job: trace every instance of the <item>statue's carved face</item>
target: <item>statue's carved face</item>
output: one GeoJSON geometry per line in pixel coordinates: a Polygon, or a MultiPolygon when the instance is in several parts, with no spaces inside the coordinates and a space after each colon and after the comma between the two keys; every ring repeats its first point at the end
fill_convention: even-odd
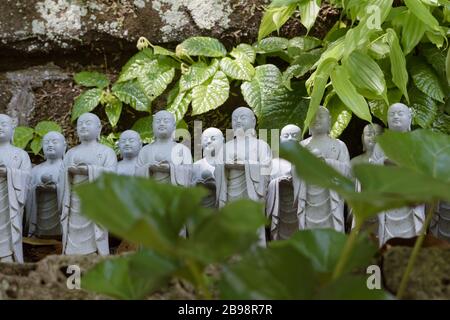
{"type": "Polygon", "coordinates": [[[376,143],[376,137],[382,133],[382,129],[379,125],[375,124],[369,124],[364,127],[362,139],[364,150],[373,150],[374,147],[376,143]]]}
{"type": "Polygon", "coordinates": [[[410,130],[411,123],[412,117],[410,109],[406,105],[398,103],[391,106],[388,111],[388,125],[390,129],[394,131],[405,132],[410,130]]]}
{"type": "Polygon", "coordinates": [[[237,132],[245,132],[250,129],[254,129],[256,125],[256,122],[254,114],[249,108],[242,107],[235,110],[232,115],[232,126],[234,131],[237,132]]]}
{"type": "Polygon", "coordinates": [[[101,129],[100,121],[96,115],[88,113],[85,113],[78,118],[77,125],[77,132],[80,140],[85,141],[92,141],[98,139],[101,129]]]}
{"type": "Polygon", "coordinates": [[[122,133],[119,140],[119,148],[123,157],[126,158],[133,158],[137,157],[142,146],[141,138],[137,132],[131,130],[127,130],[122,133]]]}
{"type": "Polygon", "coordinates": [[[156,137],[159,138],[164,138],[166,139],[171,137],[176,128],[175,124],[175,120],[172,114],[166,111],[160,111],[154,115],[153,124],[153,131],[156,137]]]}
{"type": "Polygon", "coordinates": [[[49,132],[44,136],[43,141],[43,148],[44,154],[47,159],[62,159],[66,148],[66,145],[64,137],[60,134],[56,132],[49,132]]]}
{"type": "Polygon", "coordinates": [[[217,154],[218,151],[221,147],[223,143],[224,139],[222,132],[219,129],[215,128],[208,128],[203,132],[202,137],[202,147],[205,155],[208,154],[208,155],[217,154]]]}
{"type": "Polygon", "coordinates": [[[283,143],[289,141],[300,141],[301,135],[301,130],[298,126],[294,125],[288,125],[284,127],[283,127],[281,131],[280,138],[280,142],[283,143]]]}
{"type": "Polygon", "coordinates": [[[0,115],[0,142],[8,142],[12,140],[14,130],[12,120],[9,116],[5,115],[0,115]]]}
{"type": "Polygon", "coordinates": [[[322,134],[329,133],[330,131],[331,122],[330,115],[327,109],[323,107],[319,107],[315,116],[310,126],[310,130],[312,134],[322,134]]]}

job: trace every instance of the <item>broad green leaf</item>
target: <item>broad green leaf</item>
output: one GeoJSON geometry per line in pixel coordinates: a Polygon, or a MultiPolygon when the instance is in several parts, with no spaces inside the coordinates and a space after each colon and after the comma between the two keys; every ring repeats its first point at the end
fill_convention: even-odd
{"type": "Polygon", "coordinates": [[[304,0],[272,0],[272,1],[269,6],[269,8],[274,8],[287,6],[293,4],[297,4],[304,0]]]}
{"type": "Polygon", "coordinates": [[[327,102],[325,105],[330,112],[331,118],[331,127],[330,136],[334,138],[338,138],[347,127],[350,122],[352,117],[352,113],[336,95],[333,95],[327,102]]]}
{"type": "Polygon", "coordinates": [[[373,27],[381,27],[376,25],[378,21],[375,20],[379,19],[380,25],[387,20],[393,8],[393,0],[367,0],[367,5],[364,9],[364,13],[369,15],[367,22],[373,27]]]}
{"type": "Polygon", "coordinates": [[[428,130],[421,129],[406,133],[394,132],[392,131],[386,132],[377,140],[388,158],[402,166],[448,183],[450,183],[450,167],[448,164],[450,160],[450,136],[440,133],[435,132],[428,130]]]}
{"type": "Polygon", "coordinates": [[[218,71],[212,78],[204,83],[193,88],[192,95],[192,115],[196,115],[204,113],[217,108],[220,106],[228,99],[230,87],[229,86],[229,82],[227,77],[222,71],[218,71]]]}
{"type": "Polygon", "coordinates": [[[153,132],[152,123],[153,117],[151,116],[147,116],[139,119],[134,123],[131,129],[139,133],[144,143],[150,143],[153,138],[153,132]]]}
{"type": "Polygon", "coordinates": [[[103,294],[119,299],[142,299],[168,283],[172,274],[177,268],[177,263],[168,258],[149,250],[142,250],[130,256],[117,257],[103,261],[91,268],[81,279],[82,288],[86,290],[103,294]]]}
{"type": "Polygon", "coordinates": [[[117,133],[112,132],[107,135],[101,135],[100,138],[100,143],[105,145],[109,147],[114,150],[117,155],[118,155],[120,151],[117,143],[120,136],[118,133],[117,133]]]}
{"type": "Polygon", "coordinates": [[[323,300],[337,299],[344,300],[392,300],[394,296],[382,289],[381,290],[375,289],[369,289],[367,285],[368,275],[363,276],[359,275],[346,275],[326,285],[320,289],[315,298],[323,300]]]}
{"type": "Polygon", "coordinates": [[[293,62],[283,73],[283,83],[287,88],[291,89],[290,82],[293,77],[298,78],[303,76],[310,71],[313,66],[318,60],[320,58],[320,54],[310,53],[303,53],[295,58],[293,62]]]}
{"type": "Polygon", "coordinates": [[[446,44],[448,40],[446,35],[447,33],[447,29],[442,27],[438,27],[436,30],[432,30],[428,29],[425,33],[425,34],[429,41],[435,45],[439,48],[443,48],[444,44],[444,41],[446,44]]]}
{"type": "Polygon", "coordinates": [[[378,60],[386,58],[389,54],[390,52],[390,48],[388,44],[386,44],[383,38],[379,38],[374,41],[370,43],[369,48],[368,54],[372,56],[374,59],[378,60]]]}
{"type": "Polygon", "coordinates": [[[410,107],[413,111],[413,123],[423,128],[429,128],[432,124],[437,116],[438,108],[437,102],[432,98],[419,90],[414,86],[409,91],[411,103],[410,102],[410,107]]]}
{"type": "Polygon", "coordinates": [[[393,81],[399,89],[400,89],[409,103],[409,99],[407,91],[408,75],[406,68],[406,62],[405,57],[399,43],[399,41],[395,32],[393,29],[387,29],[386,36],[386,40],[389,45],[391,50],[390,54],[391,66],[391,72],[393,77],[393,81]]]}
{"type": "Polygon", "coordinates": [[[426,25],[431,28],[434,29],[439,27],[439,22],[434,17],[429,10],[427,6],[420,1],[414,0],[404,0],[405,3],[411,12],[413,14],[426,25]]]}
{"type": "Polygon", "coordinates": [[[105,111],[109,121],[112,127],[115,127],[119,121],[122,110],[122,102],[112,94],[110,94],[110,96],[107,101],[105,105],[105,111]]]}
{"type": "MultiPolygon", "coordinates": [[[[336,231],[331,229],[318,229],[316,230],[302,230],[295,233],[288,241],[277,241],[270,244],[272,248],[286,247],[287,246],[295,248],[300,253],[309,259],[313,266],[316,273],[321,273],[327,276],[327,280],[331,280],[330,277],[335,268],[338,261],[343,251],[348,235],[336,231]]],[[[360,234],[357,238],[355,247],[349,259],[349,264],[345,267],[346,273],[351,273],[356,268],[367,267],[371,262],[378,248],[371,243],[365,234],[360,234]]]]}
{"type": "Polygon", "coordinates": [[[409,54],[417,45],[423,37],[428,26],[425,24],[413,14],[409,10],[404,17],[402,31],[402,42],[403,50],[405,55],[409,54]]]}
{"type": "Polygon", "coordinates": [[[200,201],[207,192],[200,188],[185,188],[156,182],[152,179],[147,179],[132,177],[119,176],[112,174],[104,174],[93,183],[79,186],[76,190],[80,197],[84,215],[108,229],[114,234],[133,243],[140,244],[161,254],[173,255],[173,251],[178,242],[186,241],[178,236],[180,232],[190,217],[201,213],[200,201]]]}
{"type": "Polygon", "coordinates": [[[175,75],[175,69],[173,68],[166,70],[159,68],[159,70],[145,74],[143,74],[138,77],[138,81],[146,94],[149,100],[152,101],[162,94],[166,89],[173,79],[175,75]]]}
{"type": "Polygon", "coordinates": [[[40,151],[42,148],[42,142],[43,138],[39,136],[35,136],[30,145],[30,148],[34,155],[38,155],[40,151]]]}
{"type": "Polygon", "coordinates": [[[446,52],[443,50],[438,49],[438,48],[430,43],[420,44],[421,57],[425,58],[428,63],[433,66],[434,71],[438,74],[439,77],[445,79],[446,77],[446,52]]]}
{"type": "Polygon", "coordinates": [[[33,139],[34,133],[34,129],[32,128],[21,126],[15,127],[13,141],[15,146],[22,149],[25,149],[29,142],[33,139]]]}
{"type": "Polygon", "coordinates": [[[265,37],[275,31],[279,30],[282,25],[285,24],[294,13],[298,4],[294,3],[292,4],[285,5],[278,7],[270,7],[264,12],[259,29],[258,34],[258,41],[261,41],[265,37]]]}
{"type": "Polygon", "coordinates": [[[271,248],[264,249],[260,248],[255,249],[253,253],[247,255],[235,265],[230,266],[224,266],[222,278],[219,287],[221,295],[221,299],[249,299],[253,300],[272,299],[307,299],[312,297],[317,281],[317,276],[309,259],[300,253],[294,248],[285,245],[285,247],[271,248]]]}
{"type": "Polygon", "coordinates": [[[104,89],[105,88],[109,85],[109,81],[106,75],[98,72],[92,72],[84,71],[78,73],[74,75],[74,79],[77,84],[87,87],[96,87],[100,89],[104,89]]]}
{"type": "Polygon", "coordinates": [[[233,79],[242,80],[247,80],[247,81],[251,80],[255,72],[253,65],[249,61],[245,60],[238,60],[240,59],[233,60],[230,58],[226,57],[221,60],[220,65],[220,69],[228,76],[233,79]]]}
{"type": "Polygon", "coordinates": [[[71,120],[74,121],[81,115],[86,112],[90,112],[95,109],[98,105],[100,101],[101,96],[103,92],[102,89],[94,88],[88,90],[84,92],[75,99],[74,104],[72,110],[71,120]]]}
{"type": "Polygon", "coordinates": [[[206,37],[192,37],[185,40],[177,46],[176,50],[177,56],[187,55],[188,56],[194,56],[217,57],[223,57],[227,55],[227,51],[223,44],[218,40],[214,38],[206,37]]]}
{"type": "Polygon", "coordinates": [[[128,104],[132,107],[138,111],[145,111],[150,112],[150,106],[151,102],[148,98],[141,86],[137,80],[133,80],[131,81],[117,83],[112,87],[112,91],[114,95],[118,98],[124,103],[128,104]]]}
{"type": "Polygon", "coordinates": [[[253,64],[255,62],[256,56],[256,52],[254,47],[250,45],[243,43],[241,44],[240,44],[231,51],[230,54],[233,57],[238,60],[246,60],[253,64]]]}
{"type": "Polygon", "coordinates": [[[414,83],[417,88],[424,93],[437,101],[444,102],[445,95],[442,87],[438,77],[432,68],[432,67],[420,59],[411,59],[411,62],[409,64],[409,69],[414,83]]]}
{"type": "Polygon", "coordinates": [[[52,131],[60,132],[61,134],[62,130],[61,128],[56,122],[50,121],[40,121],[36,126],[34,130],[37,135],[43,137],[49,132],[52,131]]]}
{"type": "Polygon", "coordinates": [[[450,135],[450,117],[449,115],[442,112],[438,112],[438,113],[435,120],[432,125],[432,129],[435,131],[450,135]]]}
{"type": "Polygon", "coordinates": [[[152,45],[153,51],[154,49],[154,54],[157,55],[170,56],[175,57],[176,55],[176,53],[167,49],[156,45],[152,45]]]}
{"type": "Polygon", "coordinates": [[[311,51],[311,50],[316,48],[322,45],[322,40],[319,39],[311,36],[302,36],[300,37],[295,37],[290,39],[288,43],[288,52],[290,48],[291,49],[295,48],[303,52],[311,51]]]}
{"type": "Polygon", "coordinates": [[[387,90],[383,72],[378,64],[371,58],[367,55],[359,51],[353,51],[348,58],[349,59],[344,60],[343,65],[349,76],[349,78],[354,86],[359,89],[358,91],[363,95],[369,98],[383,98],[387,104],[388,103],[387,96],[387,90]]]}
{"type": "Polygon", "coordinates": [[[337,62],[334,58],[330,58],[323,61],[318,67],[315,73],[314,80],[313,89],[311,94],[311,98],[303,130],[303,134],[306,132],[318,109],[322,100],[328,80],[332,71],[337,66],[337,62]]]}
{"type": "Polygon", "coordinates": [[[346,68],[341,66],[337,66],[331,73],[331,82],[333,87],[340,99],[346,106],[349,109],[358,117],[369,122],[373,121],[372,120],[371,114],[367,103],[364,97],[358,93],[356,89],[350,80],[350,78],[346,68]]]}
{"type": "Polygon", "coordinates": [[[212,77],[217,71],[219,67],[219,62],[215,58],[209,66],[203,62],[198,62],[191,65],[186,73],[181,76],[180,81],[180,91],[185,91],[193,88],[194,87],[203,83],[212,77]]]}
{"type": "Polygon", "coordinates": [[[192,232],[189,245],[189,254],[193,255],[199,260],[207,264],[213,262],[218,262],[223,261],[236,254],[243,253],[258,242],[258,229],[264,227],[265,221],[263,206],[259,203],[247,200],[241,200],[227,204],[218,214],[212,214],[201,222],[192,232]],[[239,239],[239,241],[229,241],[232,239],[239,239]]]}
{"type": "Polygon", "coordinates": [[[319,13],[321,5],[321,0],[309,0],[311,1],[306,1],[300,2],[298,6],[300,11],[301,21],[302,24],[306,27],[307,31],[308,32],[309,32],[311,28],[312,28],[319,13]]]}
{"type": "Polygon", "coordinates": [[[179,92],[171,103],[167,106],[167,111],[171,112],[175,117],[177,123],[179,123],[184,117],[192,100],[192,92],[190,91],[185,91],[183,92],[179,92]]]}
{"type": "Polygon", "coordinates": [[[140,75],[144,75],[151,72],[154,72],[155,69],[158,68],[158,59],[150,59],[145,56],[142,58],[135,60],[127,66],[127,65],[123,68],[116,83],[124,82],[138,78],[140,75]]]}
{"type": "Polygon", "coordinates": [[[450,86],[450,50],[447,50],[446,65],[446,72],[448,85],[450,86]]]}
{"type": "Polygon", "coordinates": [[[388,96],[389,104],[388,104],[383,100],[369,100],[368,102],[370,109],[371,112],[374,116],[383,121],[384,124],[387,125],[387,113],[390,105],[392,104],[400,101],[402,96],[402,92],[399,89],[395,88],[394,89],[390,89],[387,94],[388,96]]]}
{"type": "Polygon", "coordinates": [[[342,37],[329,44],[328,46],[314,66],[314,67],[318,67],[321,64],[326,60],[331,58],[337,61],[341,60],[343,56],[345,47],[344,48],[345,40],[345,36],[342,37]]]}
{"type": "Polygon", "coordinates": [[[260,53],[271,53],[283,51],[287,49],[288,48],[289,40],[285,38],[279,37],[270,37],[262,40],[257,43],[256,48],[257,52],[260,53]]]}

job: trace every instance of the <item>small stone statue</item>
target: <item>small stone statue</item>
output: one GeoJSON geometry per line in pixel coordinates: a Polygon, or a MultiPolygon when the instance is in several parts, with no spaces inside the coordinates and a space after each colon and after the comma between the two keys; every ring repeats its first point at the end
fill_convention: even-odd
{"type": "MultiPolygon", "coordinates": [[[[383,129],[380,125],[376,124],[368,124],[363,128],[362,141],[363,149],[364,153],[353,158],[350,162],[352,168],[358,164],[365,163],[369,163],[374,151],[376,143],[376,137],[383,133],[383,129]]],[[[366,220],[362,228],[365,230],[378,230],[378,217],[375,216],[366,220]]],[[[356,191],[361,192],[361,186],[357,179],[355,182],[356,187],[356,191]]],[[[350,211],[349,217],[353,229],[355,222],[353,216],[350,211]]]]}
{"type": "Polygon", "coordinates": [[[85,217],[81,211],[79,198],[73,190],[75,186],[83,183],[95,181],[103,172],[116,172],[117,160],[114,150],[100,143],[99,140],[101,129],[101,123],[99,118],[95,115],[91,113],[84,113],[78,118],[77,125],[77,133],[80,140],[81,144],[69,150],[64,158],[65,176],[65,185],[63,201],[63,208],[61,220],[63,236],[62,238],[63,248],[63,254],[70,255],[86,255],[96,253],[100,255],[108,255],[109,251],[108,232],[102,227],[85,217]]]}
{"type": "Polygon", "coordinates": [[[31,171],[31,162],[27,153],[21,149],[16,147],[11,144],[13,137],[14,129],[13,120],[8,116],[4,114],[0,114],[0,262],[14,262],[23,263],[22,230],[23,211],[26,201],[31,171]]]}
{"type": "MultiPolygon", "coordinates": [[[[390,210],[379,214],[379,230],[378,234],[380,247],[381,246],[390,239],[395,237],[406,238],[410,238],[419,234],[423,225],[425,217],[425,209],[423,204],[415,207],[406,207],[390,210]]],[[[396,103],[391,105],[388,111],[388,125],[390,130],[400,132],[406,132],[411,131],[412,113],[409,107],[401,103],[396,103]]],[[[375,147],[371,160],[372,163],[379,164],[392,165],[392,162],[387,158],[378,143],[375,147]]]]}
{"type": "Polygon", "coordinates": [[[137,158],[139,153],[142,148],[142,141],[139,134],[135,131],[131,130],[125,130],[121,135],[119,139],[119,147],[123,160],[119,161],[117,167],[117,173],[120,175],[125,175],[134,176],[135,174],[137,158]]]}
{"type": "Polygon", "coordinates": [[[176,126],[175,117],[169,112],[164,110],[156,113],[153,117],[153,130],[155,137],[155,141],[150,144],[143,147],[139,153],[136,165],[136,174],[140,176],[150,177],[159,182],[170,183],[174,185],[185,186],[189,186],[191,181],[192,157],[189,148],[180,143],[174,142],[174,137],[176,126]]]}
{"type": "MultiPolygon", "coordinates": [[[[215,171],[216,185],[216,200],[219,208],[223,207],[226,203],[240,199],[246,198],[256,201],[265,201],[270,176],[272,156],[271,149],[267,143],[257,138],[255,127],[256,125],[256,117],[251,109],[244,107],[238,107],[232,114],[232,126],[234,134],[234,139],[226,143],[223,149],[224,157],[220,156],[220,159],[224,159],[224,163],[216,165],[215,171]]],[[[265,245],[266,241],[264,228],[260,229],[260,244],[265,245]]]]}
{"type": "Polygon", "coordinates": [[[203,206],[210,208],[216,207],[216,187],[214,173],[215,165],[224,143],[224,137],[221,131],[216,128],[208,128],[203,133],[201,139],[202,143],[203,155],[204,157],[193,164],[192,173],[192,185],[203,185],[210,191],[209,195],[204,198],[202,202],[203,206]]]}
{"type": "Polygon", "coordinates": [[[64,169],[63,157],[66,150],[66,142],[64,136],[58,132],[49,132],[44,136],[42,145],[46,161],[34,167],[31,174],[31,186],[26,205],[28,233],[29,236],[46,237],[57,237],[61,236],[61,218],[62,200],[64,188],[64,184],[62,180],[64,169]]]}
{"type": "Polygon", "coordinates": [[[430,230],[434,236],[440,239],[446,240],[446,241],[450,242],[450,203],[448,202],[440,201],[435,210],[430,226],[430,230]]]}
{"type": "MultiPolygon", "coordinates": [[[[299,224],[297,215],[296,200],[294,196],[294,183],[298,181],[295,176],[290,162],[281,158],[275,158],[272,162],[271,180],[268,187],[268,191],[266,201],[266,215],[271,221],[271,240],[285,240],[290,238],[290,236],[298,230],[299,224]]],[[[284,143],[288,141],[295,141],[299,143],[301,136],[301,130],[298,126],[290,124],[282,128],[280,136],[280,144],[284,143]]],[[[296,187],[299,187],[297,182],[296,187]]]]}
{"type": "MultiPolygon", "coordinates": [[[[302,229],[327,228],[331,228],[339,232],[345,232],[344,207],[344,200],[337,192],[312,185],[308,185],[301,181],[297,196],[298,204],[299,228],[302,229]]],[[[316,156],[324,161],[345,176],[350,176],[350,164],[349,153],[345,143],[340,140],[329,137],[331,126],[331,118],[328,110],[324,107],[320,106],[310,126],[311,136],[300,143],[316,156]]]]}

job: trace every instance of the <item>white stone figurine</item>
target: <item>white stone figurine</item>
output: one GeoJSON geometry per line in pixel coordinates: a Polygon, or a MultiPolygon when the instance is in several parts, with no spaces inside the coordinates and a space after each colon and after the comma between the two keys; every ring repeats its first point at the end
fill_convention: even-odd
{"type": "Polygon", "coordinates": [[[16,147],[11,144],[13,138],[14,128],[13,120],[8,115],[0,114],[0,262],[14,262],[23,263],[22,232],[23,211],[26,201],[31,170],[31,162],[27,153],[21,149],[16,147]]]}
{"type": "MultiPolygon", "coordinates": [[[[219,208],[223,207],[226,203],[240,199],[250,199],[256,201],[265,201],[268,185],[270,178],[272,155],[271,149],[267,143],[257,138],[255,127],[256,125],[256,117],[251,109],[244,107],[238,107],[232,114],[232,125],[234,136],[233,140],[227,142],[222,150],[224,154],[219,157],[224,160],[224,163],[216,165],[215,171],[216,185],[216,201],[219,208]]],[[[264,246],[266,242],[265,230],[262,227],[259,233],[260,241],[260,245],[264,246]]]]}
{"type": "MultiPolygon", "coordinates": [[[[301,180],[297,196],[299,225],[299,229],[331,228],[339,232],[345,232],[344,207],[344,200],[337,192],[313,185],[306,184],[301,180]]],[[[345,176],[349,176],[350,172],[350,164],[349,153],[345,143],[340,140],[329,137],[331,125],[331,118],[328,110],[324,107],[320,106],[310,126],[311,136],[300,143],[311,152],[339,172],[345,176]]]]}
{"type": "MultiPolygon", "coordinates": [[[[266,201],[266,215],[271,222],[271,240],[284,240],[289,239],[292,234],[296,232],[299,228],[297,213],[296,200],[294,196],[295,190],[298,186],[298,180],[295,175],[291,163],[284,159],[280,158],[273,158],[272,165],[271,180],[268,187],[268,191],[266,201]]],[[[282,128],[280,136],[280,144],[284,143],[288,141],[294,141],[299,142],[301,138],[301,129],[295,125],[289,124],[282,128]]]]}
{"type": "MultiPolygon", "coordinates": [[[[367,124],[363,130],[362,137],[363,153],[351,159],[350,163],[352,168],[358,164],[366,163],[370,163],[370,159],[372,158],[376,143],[376,138],[383,133],[383,129],[380,125],[376,124],[367,124]]],[[[375,216],[366,220],[362,228],[365,230],[378,230],[378,217],[375,216]]],[[[361,192],[361,187],[360,182],[356,179],[355,183],[356,191],[361,192]]],[[[356,225],[352,214],[350,209],[349,219],[351,220],[352,228],[356,225]]]]}
{"type": "Polygon", "coordinates": [[[142,141],[140,135],[136,131],[130,130],[125,130],[120,136],[118,145],[123,159],[118,162],[117,169],[117,173],[120,175],[124,175],[133,176],[135,175],[137,159],[139,153],[142,148],[142,141]]]}
{"type": "Polygon", "coordinates": [[[189,148],[180,143],[174,142],[174,137],[176,126],[175,117],[169,112],[164,110],[156,113],[153,117],[153,132],[155,136],[155,141],[150,144],[143,147],[139,153],[136,165],[136,174],[140,176],[150,177],[160,182],[183,186],[189,186],[191,182],[192,156],[189,148]]]}
{"type": "MultiPolygon", "coordinates": [[[[378,234],[380,247],[381,246],[390,239],[395,237],[404,238],[410,238],[419,234],[423,225],[425,217],[425,208],[423,204],[415,207],[406,207],[390,210],[379,214],[379,228],[378,234]]],[[[409,107],[401,103],[396,103],[391,105],[388,111],[388,126],[390,130],[400,132],[406,132],[411,131],[412,113],[409,107]]],[[[382,165],[392,163],[385,155],[380,146],[376,144],[371,161],[371,162],[382,165]]]]}
{"type": "Polygon", "coordinates": [[[201,185],[205,187],[209,190],[209,195],[204,198],[202,202],[203,206],[210,208],[216,207],[216,187],[214,173],[215,166],[224,143],[224,137],[221,131],[216,128],[207,128],[202,134],[201,140],[203,153],[203,158],[195,162],[192,169],[192,185],[194,186],[201,185]]]}
{"type": "Polygon", "coordinates": [[[30,237],[34,236],[39,237],[58,237],[62,235],[61,222],[62,199],[64,190],[64,183],[63,179],[64,165],[63,159],[66,148],[66,142],[64,136],[58,132],[49,132],[44,136],[42,145],[46,161],[36,166],[32,170],[30,191],[28,196],[26,209],[28,233],[30,237]]]}
{"type": "Polygon", "coordinates": [[[448,202],[440,201],[438,205],[435,210],[430,226],[430,230],[435,237],[445,240],[450,242],[450,203],[448,202]]]}
{"type": "Polygon", "coordinates": [[[99,118],[95,115],[91,113],[85,113],[78,118],[77,125],[77,133],[80,140],[81,144],[69,150],[66,154],[64,160],[64,171],[65,185],[63,201],[63,208],[61,220],[63,236],[62,238],[63,250],[63,254],[70,255],[86,255],[90,254],[109,255],[109,250],[108,233],[106,229],[98,225],[83,215],[80,206],[80,200],[76,193],[73,191],[74,187],[80,184],[93,181],[99,177],[103,172],[116,172],[117,160],[114,150],[100,143],[99,140],[101,129],[101,123],[99,118]]]}

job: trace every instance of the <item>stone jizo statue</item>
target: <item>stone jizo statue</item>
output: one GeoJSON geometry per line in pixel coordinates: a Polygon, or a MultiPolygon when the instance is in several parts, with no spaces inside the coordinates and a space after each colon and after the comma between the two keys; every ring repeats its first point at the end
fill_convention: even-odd
{"type": "Polygon", "coordinates": [[[180,143],[174,142],[174,137],[176,126],[175,117],[169,112],[164,110],[156,113],[153,117],[153,132],[156,140],[152,143],[143,147],[139,153],[136,165],[136,174],[140,176],[150,177],[159,182],[168,183],[181,186],[189,186],[191,182],[192,158],[189,148],[180,143]]]}
{"type": "Polygon", "coordinates": [[[450,242],[450,203],[448,202],[440,201],[435,210],[430,226],[430,230],[434,236],[440,239],[446,240],[446,241],[450,242]]]}
{"type": "Polygon", "coordinates": [[[26,206],[28,233],[30,237],[34,236],[39,237],[57,237],[61,236],[61,221],[62,201],[64,190],[64,183],[63,179],[64,165],[63,159],[66,148],[66,142],[64,136],[58,132],[49,132],[44,136],[42,146],[46,161],[34,167],[32,170],[31,184],[26,206]]]}
{"type": "Polygon", "coordinates": [[[125,130],[120,136],[118,145],[123,159],[118,162],[117,169],[117,173],[121,175],[125,175],[134,176],[136,172],[136,168],[137,158],[142,147],[142,141],[140,135],[136,131],[130,130],[125,130]]]}
{"type": "Polygon", "coordinates": [[[210,192],[208,196],[203,199],[203,205],[206,207],[212,208],[216,207],[216,186],[214,174],[215,166],[224,143],[224,137],[221,131],[216,128],[208,128],[202,133],[201,142],[202,142],[203,158],[195,162],[192,169],[192,186],[201,185],[207,188],[210,192]]]}
{"type": "MultiPolygon", "coordinates": [[[[344,200],[337,192],[313,185],[309,185],[301,181],[296,197],[298,202],[299,229],[331,228],[339,232],[345,232],[344,207],[344,200]]],[[[331,119],[329,111],[325,107],[320,106],[310,126],[311,136],[300,143],[317,157],[321,159],[345,176],[350,176],[350,162],[348,150],[344,142],[330,137],[331,119]]]]}
{"type": "MultiPolygon", "coordinates": [[[[273,158],[272,165],[271,180],[268,187],[268,191],[266,201],[266,214],[271,222],[271,240],[283,240],[287,239],[298,230],[299,226],[294,188],[298,188],[299,181],[294,174],[291,163],[281,158],[273,158]]],[[[282,128],[280,136],[280,144],[290,141],[300,142],[301,136],[301,130],[298,126],[290,124],[282,128]]]]}
{"type": "Polygon", "coordinates": [[[12,145],[14,130],[13,120],[8,116],[4,114],[0,114],[0,262],[14,262],[23,263],[22,232],[23,212],[26,200],[31,171],[31,162],[27,153],[21,149],[12,145]]]}
{"type": "MultiPolygon", "coordinates": [[[[422,228],[425,217],[425,209],[423,205],[412,207],[407,207],[390,210],[379,214],[379,228],[378,234],[380,247],[381,246],[390,239],[395,237],[404,238],[410,238],[418,235],[422,228]]],[[[391,105],[388,111],[388,125],[390,130],[400,132],[407,132],[411,130],[412,116],[411,108],[401,103],[396,103],[391,105]]],[[[370,162],[377,164],[394,165],[385,155],[381,148],[377,143],[370,162]]]]}
{"type": "Polygon", "coordinates": [[[63,208],[61,220],[63,235],[62,239],[63,247],[63,254],[72,255],[84,255],[96,253],[100,255],[109,255],[108,231],[103,228],[84,216],[80,206],[80,200],[76,193],[73,191],[74,187],[80,184],[93,181],[99,177],[103,172],[116,172],[117,160],[114,150],[100,143],[99,140],[101,129],[101,123],[99,118],[95,115],[91,113],[85,113],[78,118],[77,125],[77,133],[80,140],[81,144],[69,150],[64,159],[65,173],[64,171],[65,187],[63,201],[63,208]]]}
{"type": "MultiPolygon", "coordinates": [[[[244,107],[239,107],[232,113],[232,126],[234,134],[234,139],[226,143],[223,149],[223,153],[220,157],[226,163],[216,165],[215,171],[216,185],[217,186],[216,197],[218,207],[223,207],[226,203],[240,199],[250,199],[256,201],[265,201],[268,185],[270,178],[272,155],[271,150],[267,143],[257,138],[255,127],[256,127],[256,117],[251,109],[244,107]]],[[[260,230],[260,244],[265,245],[265,229],[260,230]]]]}

